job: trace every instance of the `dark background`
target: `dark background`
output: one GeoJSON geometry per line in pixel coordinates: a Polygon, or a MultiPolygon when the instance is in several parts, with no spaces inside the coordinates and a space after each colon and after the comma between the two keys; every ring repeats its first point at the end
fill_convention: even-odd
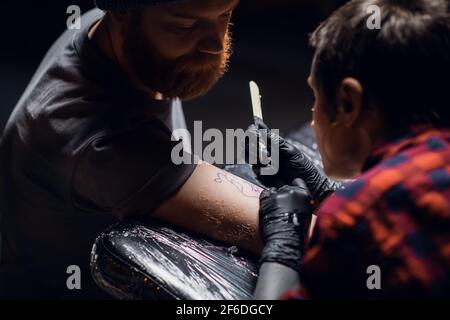
{"type": "MultiPolygon", "coordinates": [[[[233,18],[234,51],[230,72],[204,97],[185,104],[185,114],[190,128],[194,120],[203,120],[203,128],[246,128],[252,121],[248,82],[253,79],[259,84],[263,98],[263,111],[265,120],[271,127],[285,129],[310,121],[312,94],[306,85],[312,53],[307,44],[308,34],[344,0],[242,0],[233,18]]],[[[0,13],[0,128],[1,132],[10,114],[42,58],[55,39],[64,31],[68,15],[65,11],[70,4],[77,4],[84,13],[93,7],[93,0],[15,1],[8,0],[2,2],[0,13]]]]}

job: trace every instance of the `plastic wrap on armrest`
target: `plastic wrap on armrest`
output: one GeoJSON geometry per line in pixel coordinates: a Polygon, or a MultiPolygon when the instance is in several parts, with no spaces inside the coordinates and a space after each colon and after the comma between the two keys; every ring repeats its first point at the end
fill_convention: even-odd
{"type": "Polygon", "coordinates": [[[93,248],[91,258],[91,269],[94,279],[98,285],[114,297],[121,299],[151,299],[222,300],[251,299],[257,276],[257,265],[250,257],[242,255],[235,247],[226,247],[214,244],[195,235],[189,235],[185,232],[160,225],[145,226],[139,223],[118,224],[98,237],[93,248]]]}

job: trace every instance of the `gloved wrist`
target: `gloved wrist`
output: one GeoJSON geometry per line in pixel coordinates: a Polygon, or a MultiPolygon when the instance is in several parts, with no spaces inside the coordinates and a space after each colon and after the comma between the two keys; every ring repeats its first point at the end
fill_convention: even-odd
{"type": "Polygon", "coordinates": [[[316,204],[320,204],[321,203],[332,193],[337,190],[343,188],[343,184],[337,181],[334,181],[330,179],[325,176],[323,176],[323,178],[322,182],[317,181],[316,186],[316,190],[315,190],[313,198],[315,199],[316,204]]]}
{"type": "Polygon", "coordinates": [[[298,177],[304,180],[316,204],[319,204],[331,193],[342,187],[341,183],[331,180],[315,166],[313,162],[303,152],[290,142],[281,137],[279,138],[280,154],[280,174],[281,178],[285,183],[289,183],[298,177]]]}
{"type": "Polygon", "coordinates": [[[284,186],[279,189],[273,188],[262,192],[260,198],[260,209],[259,220],[261,237],[264,247],[261,257],[260,262],[273,262],[278,263],[299,271],[301,259],[304,253],[306,238],[310,223],[312,214],[311,197],[305,183],[300,179],[296,179],[294,182],[297,186],[284,186]]]}
{"type": "Polygon", "coordinates": [[[259,261],[262,266],[263,263],[270,262],[278,263],[300,272],[301,265],[300,261],[303,256],[305,247],[305,240],[306,236],[301,229],[302,228],[299,224],[295,225],[295,221],[298,221],[298,216],[302,213],[294,212],[288,212],[280,217],[271,218],[275,220],[271,222],[266,222],[266,233],[271,233],[270,235],[266,235],[266,237],[263,241],[264,247],[259,261]],[[284,225],[286,228],[279,228],[284,225]]]}

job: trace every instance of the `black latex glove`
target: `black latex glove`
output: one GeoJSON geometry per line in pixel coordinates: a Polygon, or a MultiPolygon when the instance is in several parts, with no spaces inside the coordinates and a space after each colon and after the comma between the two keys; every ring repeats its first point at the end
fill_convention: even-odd
{"type": "MultiPolygon", "coordinates": [[[[261,120],[257,120],[255,124],[251,125],[247,130],[247,135],[261,137],[261,129],[268,130],[267,139],[267,147],[265,152],[270,156],[271,151],[270,148],[272,144],[279,145],[279,170],[277,174],[272,176],[265,176],[260,174],[260,170],[263,166],[257,164],[253,166],[255,172],[258,176],[258,180],[267,187],[290,184],[294,179],[299,178],[304,180],[316,204],[320,204],[327,195],[341,187],[340,183],[331,180],[315,167],[311,160],[300,150],[295,146],[280,136],[273,133],[261,120]]],[[[250,145],[249,141],[246,141],[245,149],[247,155],[258,149],[254,145],[250,145]]],[[[252,141],[260,141],[255,139],[252,141]]]]}
{"type": "Polygon", "coordinates": [[[261,264],[269,262],[278,263],[286,266],[295,270],[300,271],[300,261],[304,253],[306,238],[308,232],[312,214],[311,196],[304,182],[300,179],[296,179],[294,182],[297,186],[284,186],[279,189],[272,188],[261,193],[260,198],[259,223],[261,236],[263,244],[263,249],[260,261],[261,264]]]}

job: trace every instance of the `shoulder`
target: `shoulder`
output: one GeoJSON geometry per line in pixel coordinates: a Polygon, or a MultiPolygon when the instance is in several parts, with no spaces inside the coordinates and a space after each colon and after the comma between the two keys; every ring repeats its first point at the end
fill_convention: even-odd
{"type": "Polygon", "coordinates": [[[450,156],[449,143],[441,137],[430,136],[421,144],[413,148],[408,149],[384,160],[370,170],[366,172],[355,180],[346,184],[345,188],[338,190],[327,198],[318,210],[319,224],[351,227],[355,224],[370,218],[371,214],[377,215],[377,219],[395,212],[405,214],[409,219],[413,217],[413,212],[419,212],[423,216],[438,212],[442,213],[444,217],[450,218],[450,169],[449,162],[450,156]]]}
{"type": "Polygon", "coordinates": [[[122,218],[134,214],[147,212],[152,210],[185,182],[193,172],[196,166],[188,164],[176,165],[172,160],[172,151],[177,142],[171,140],[171,135],[158,126],[163,126],[158,122],[152,123],[148,122],[133,127],[129,130],[114,134],[101,135],[89,141],[76,158],[74,164],[70,183],[72,204],[79,209],[91,211],[110,211],[116,216],[122,218]]]}

